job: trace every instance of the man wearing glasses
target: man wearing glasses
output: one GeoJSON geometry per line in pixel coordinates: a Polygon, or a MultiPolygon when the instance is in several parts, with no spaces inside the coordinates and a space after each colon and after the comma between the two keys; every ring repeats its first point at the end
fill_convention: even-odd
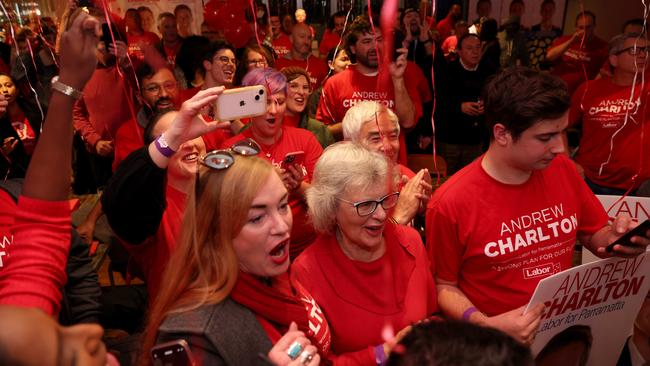
{"type": "Polygon", "coordinates": [[[623,195],[631,188],[633,194],[646,181],[650,178],[650,162],[640,157],[647,157],[650,151],[648,144],[650,131],[646,109],[647,99],[643,74],[647,66],[648,56],[648,41],[644,34],[629,33],[616,36],[609,43],[609,61],[614,69],[612,76],[583,83],[573,95],[569,120],[571,125],[582,123],[582,134],[576,159],[576,163],[592,191],[597,194],[606,194],[623,195]]]}
{"type": "Polygon", "coordinates": [[[595,78],[607,57],[607,43],[603,40],[595,35],[596,17],[594,13],[589,11],[584,11],[578,14],[575,24],[576,30],[574,34],[564,36],[556,39],[547,51],[546,60],[553,63],[553,67],[552,74],[560,77],[566,82],[571,94],[585,79],[585,72],[588,80],[595,78]]]}

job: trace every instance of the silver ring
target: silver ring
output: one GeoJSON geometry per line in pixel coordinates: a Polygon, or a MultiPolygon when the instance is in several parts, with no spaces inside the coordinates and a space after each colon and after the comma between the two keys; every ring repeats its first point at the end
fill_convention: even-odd
{"type": "Polygon", "coordinates": [[[295,360],[301,352],[303,350],[303,346],[297,341],[294,341],[290,346],[287,351],[287,355],[291,360],[295,360]]]}
{"type": "Polygon", "coordinates": [[[300,361],[303,365],[307,365],[311,362],[314,357],[314,354],[306,350],[302,352],[300,356],[300,361]]]}

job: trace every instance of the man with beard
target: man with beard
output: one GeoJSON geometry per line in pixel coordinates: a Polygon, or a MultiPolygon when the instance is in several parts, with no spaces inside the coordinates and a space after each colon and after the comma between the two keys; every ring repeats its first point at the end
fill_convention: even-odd
{"type": "Polygon", "coordinates": [[[282,57],[288,53],[289,53],[292,47],[291,42],[288,35],[283,31],[281,16],[276,12],[274,14],[273,10],[270,15],[271,35],[271,39],[272,47],[277,55],[278,57],[282,57]]]}
{"type": "Polygon", "coordinates": [[[312,54],[311,50],[311,46],[313,38],[310,28],[306,23],[298,23],[293,27],[290,39],[291,41],[291,51],[276,60],[276,69],[280,70],[285,67],[300,67],[306,70],[310,76],[310,82],[312,90],[318,89],[327,75],[329,70],[327,64],[322,60],[312,54]]]}
{"type": "MultiPolygon", "coordinates": [[[[378,28],[374,34],[368,18],[360,15],[352,24],[346,40],[346,52],[351,58],[356,60],[356,65],[351,65],[345,70],[331,77],[323,88],[323,92],[318,107],[316,118],[328,125],[335,138],[341,139],[342,133],[341,122],[348,109],[363,100],[376,100],[393,110],[398,117],[401,129],[410,129],[414,127],[422,114],[422,104],[414,75],[416,66],[407,65],[406,55],[407,49],[400,49],[400,55],[396,61],[379,69],[379,61],[383,48],[382,33],[378,28]]],[[[406,159],[405,144],[401,133],[399,163],[405,163],[406,159]]]]}
{"type": "MultiPolygon", "coordinates": [[[[419,65],[423,65],[425,59],[433,53],[433,40],[430,35],[430,28],[427,22],[421,19],[418,9],[408,8],[402,12],[400,25],[401,27],[400,32],[396,34],[396,44],[400,44],[409,50],[408,56],[408,60],[416,62],[419,65]]],[[[430,71],[430,61],[428,65],[430,71]]]]}
{"type": "Polygon", "coordinates": [[[443,43],[445,39],[451,35],[454,25],[457,21],[461,19],[462,15],[461,6],[457,4],[453,4],[450,9],[447,16],[443,20],[439,22],[437,26],[437,30],[440,36],[439,42],[443,43]]]}
{"type": "MultiPolygon", "coordinates": [[[[179,91],[177,81],[170,69],[162,68],[156,71],[146,63],[140,66],[136,73],[140,87],[139,99],[142,106],[137,113],[136,118],[132,118],[121,125],[115,136],[115,156],[112,167],[114,172],[121,162],[131,153],[144,145],[143,133],[153,115],[162,111],[179,107],[179,91]]],[[[100,199],[82,222],[76,229],[82,239],[89,243],[93,240],[96,223],[103,213],[100,199]]]]}

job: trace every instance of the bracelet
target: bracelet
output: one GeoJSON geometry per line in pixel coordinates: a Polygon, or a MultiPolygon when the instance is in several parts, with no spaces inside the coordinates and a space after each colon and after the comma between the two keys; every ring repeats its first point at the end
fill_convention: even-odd
{"type": "Polygon", "coordinates": [[[469,321],[470,316],[474,313],[478,311],[477,307],[471,307],[465,310],[462,316],[462,320],[467,321],[469,321]]]}
{"type": "Polygon", "coordinates": [[[169,145],[165,138],[163,132],[154,142],[154,144],[157,150],[164,156],[168,158],[170,158],[176,151],[169,147],[169,145]]]}
{"type": "Polygon", "coordinates": [[[52,89],[72,98],[77,100],[83,98],[83,93],[80,91],[74,88],[59,81],[59,76],[52,77],[52,82],[51,87],[52,89]]]}
{"type": "Polygon", "coordinates": [[[386,356],[384,352],[384,348],[383,344],[381,344],[374,347],[375,360],[377,365],[380,366],[384,365],[386,362],[386,356]]]}

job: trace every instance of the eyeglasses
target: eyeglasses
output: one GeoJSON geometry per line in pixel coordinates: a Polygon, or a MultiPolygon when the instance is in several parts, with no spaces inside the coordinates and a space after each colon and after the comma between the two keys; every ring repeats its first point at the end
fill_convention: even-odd
{"type": "Polygon", "coordinates": [[[381,205],[384,210],[390,209],[396,206],[399,196],[400,192],[395,192],[387,195],[383,197],[378,200],[371,200],[356,202],[349,201],[341,198],[336,198],[339,200],[350,204],[355,207],[358,215],[362,217],[370,215],[374,213],[378,206],[381,205]]]}
{"type": "Polygon", "coordinates": [[[648,47],[642,47],[633,46],[622,49],[615,54],[617,55],[621,54],[626,51],[629,55],[634,56],[638,55],[642,53],[647,55],[648,53],[648,47]]]}
{"type": "Polygon", "coordinates": [[[226,65],[230,63],[235,64],[233,65],[238,66],[238,62],[239,63],[237,59],[226,57],[228,56],[221,56],[217,58],[218,61],[223,64],[226,65]]]}
{"type": "Polygon", "coordinates": [[[248,63],[249,66],[258,66],[263,67],[267,66],[267,61],[265,60],[250,60],[248,63]]]}
{"type": "Polygon", "coordinates": [[[217,170],[223,170],[227,169],[234,164],[235,159],[234,158],[233,152],[239,155],[246,156],[250,156],[259,154],[262,148],[253,139],[248,138],[235,143],[230,149],[224,149],[214,150],[207,153],[199,159],[200,163],[210,168],[217,170]]]}
{"type": "Polygon", "coordinates": [[[149,84],[144,87],[145,92],[152,94],[159,94],[161,90],[161,88],[168,92],[168,93],[173,91],[177,89],[177,84],[173,82],[166,82],[161,85],[159,84],[149,84]]]}

